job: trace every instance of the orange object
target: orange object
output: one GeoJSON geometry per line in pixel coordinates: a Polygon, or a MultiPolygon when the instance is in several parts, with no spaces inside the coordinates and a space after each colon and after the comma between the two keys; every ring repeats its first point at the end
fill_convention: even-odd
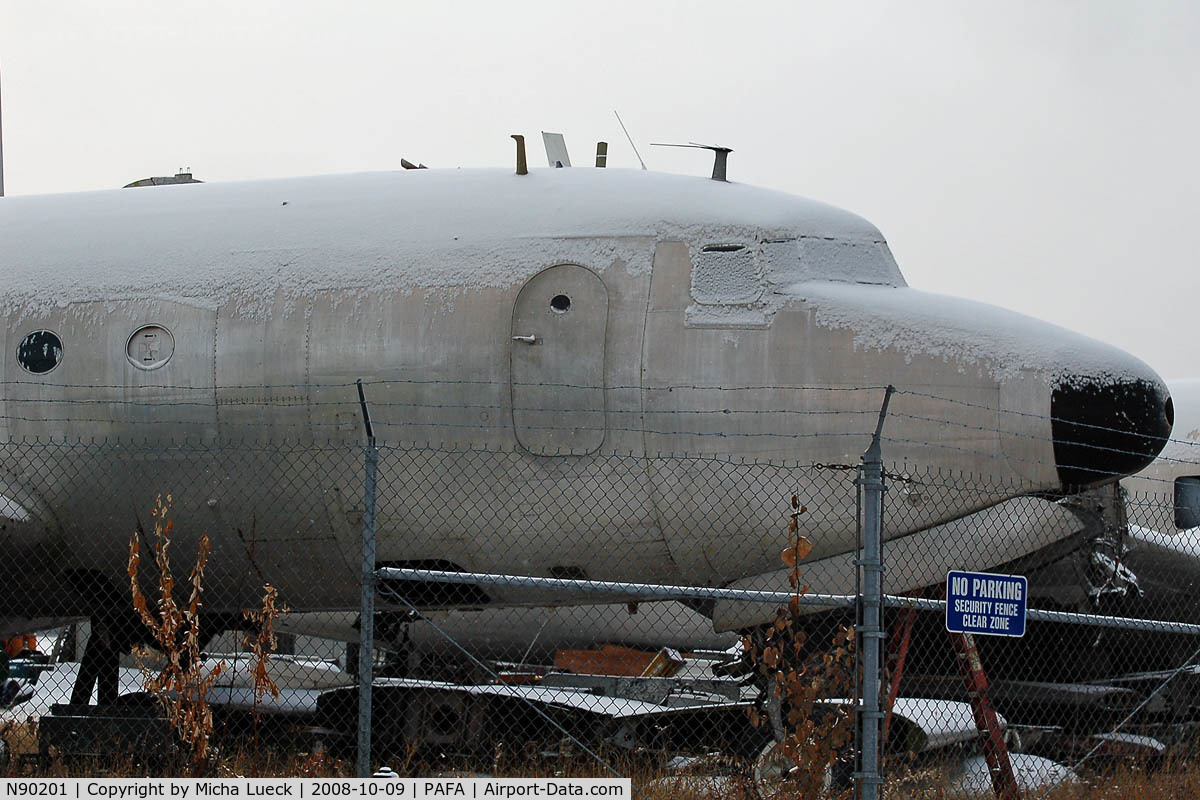
{"type": "Polygon", "coordinates": [[[670,677],[684,664],[684,659],[674,649],[664,648],[657,652],[644,651],[610,644],[596,650],[560,650],[555,654],[554,665],[557,669],[575,673],[641,677],[670,677]]]}
{"type": "Polygon", "coordinates": [[[1021,796],[1010,761],[1008,749],[996,713],[989,696],[987,679],[972,634],[951,632],[950,637],[955,650],[965,679],[968,697],[980,736],[991,779],[995,797],[1001,800],[1017,800],[1021,796]]]}
{"type": "Polygon", "coordinates": [[[540,683],[542,679],[542,675],[531,672],[515,672],[505,671],[497,674],[498,683],[509,685],[531,685],[540,683]]]}
{"type": "Polygon", "coordinates": [[[37,648],[36,636],[32,634],[19,634],[8,638],[5,642],[5,651],[10,658],[19,656],[22,652],[31,651],[36,652],[37,648]]]}

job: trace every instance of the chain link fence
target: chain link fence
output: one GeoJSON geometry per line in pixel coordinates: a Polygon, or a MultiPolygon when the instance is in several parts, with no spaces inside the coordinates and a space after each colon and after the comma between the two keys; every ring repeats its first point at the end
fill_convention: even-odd
{"type": "MultiPolygon", "coordinates": [[[[604,452],[550,457],[504,447],[378,444],[373,498],[366,484],[368,453],[361,444],[109,442],[12,442],[0,446],[0,608],[9,659],[0,699],[10,769],[171,771],[196,763],[148,683],[174,659],[190,676],[158,693],[170,699],[202,694],[213,717],[186,722],[234,769],[354,773],[360,714],[359,668],[371,665],[371,767],[429,773],[629,775],[644,797],[688,791],[751,797],[805,779],[832,792],[852,785],[858,770],[855,712],[862,707],[861,577],[862,501],[858,462],[807,464],[711,456],[604,452]],[[370,647],[360,647],[363,531],[374,524],[377,577],[370,647]],[[174,604],[179,624],[164,635],[161,623],[174,604]],[[787,749],[776,742],[794,730],[806,732],[787,749]],[[135,611],[135,595],[145,598],[149,621],[135,611]]],[[[1200,668],[1197,605],[1200,547],[1170,483],[1136,495],[1114,484],[1064,498],[1030,492],[1028,487],[908,464],[888,464],[884,437],[883,656],[880,729],[888,787],[991,793],[994,772],[980,752],[989,732],[969,665],[979,664],[1015,781],[1040,790],[1125,764],[1148,770],[1194,753],[1200,668]],[[1031,618],[1024,637],[953,637],[938,604],[952,568],[1026,575],[1031,609],[1184,624],[1121,626],[1031,618]]]]}

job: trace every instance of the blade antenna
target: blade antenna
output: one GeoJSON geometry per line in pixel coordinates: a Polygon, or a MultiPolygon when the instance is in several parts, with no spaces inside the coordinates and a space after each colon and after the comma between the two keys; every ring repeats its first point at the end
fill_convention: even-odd
{"type": "Polygon", "coordinates": [[[633,141],[616,110],[614,110],[614,114],[617,118],[620,125],[636,155],[643,170],[647,170],[646,164],[642,159],[633,141]]]}
{"type": "Polygon", "coordinates": [[[706,145],[692,142],[686,144],[674,143],[651,143],[651,146],[680,147],[688,148],[707,149],[714,152],[715,159],[711,178],[718,181],[727,182],[727,160],[729,153],[734,151],[730,148],[718,145],[706,145]]]}

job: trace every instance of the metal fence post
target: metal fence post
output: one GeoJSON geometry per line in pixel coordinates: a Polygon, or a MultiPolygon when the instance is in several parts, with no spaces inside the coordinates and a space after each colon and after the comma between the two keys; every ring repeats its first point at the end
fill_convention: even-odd
{"type": "Polygon", "coordinates": [[[886,390],[877,425],[870,445],[862,458],[861,480],[863,488],[863,524],[864,532],[862,556],[858,563],[862,576],[861,614],[858,630],[862,669],[862,695],[858,723],[858,740],[860,748],[860,769],[855,775],[856,795],[863,800],[879,800],[881,786],[879,741],[881,720],[884,716],[880,708],[881,680],[881,653],[884,635],[882,624],[882,554],[883,466],[880,439],[888,407],[894,388],[889,385],[886,390]]]}
{"type": "Polygon", "coordinates": [[[371,742],[372,720],[371,716],[373,673],[373,634],[375,590],[376,531],[375,518],[378,453],[361,380],[357,384],[367,438],[364,462],[364,506],[362,540],[362,558],[359,659],[359,702],[357,776],[363,778],[371,777],[371,742]]]}

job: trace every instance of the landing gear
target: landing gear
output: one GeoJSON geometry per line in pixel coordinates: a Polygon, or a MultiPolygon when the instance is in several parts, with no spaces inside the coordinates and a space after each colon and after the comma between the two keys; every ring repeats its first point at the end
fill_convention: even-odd
{"type": "Polygon", "coordinates": [[[70,699],[71,705],[89,705],[95,686],[99,705],[113,704],[119,696],[119,670],[121,654],[129,651],[135,641],[142,641],[145,637],[144,629],[130,605],[127,588],[124,592],[110,580],[95,572],[68,572],[66,581],[80,599],[82,607],[90,610],[91,633],[87,641],[70,699]]]}
{"type": "Polygon", "coordinates": [[[72,691],[70,701],[71,705],[86,705],[90,703],[93,690],[95,686],[98,705],[111,705],[117,701],[119,694],[119,662],[121,654],[128,651],[132,645],[132,638],[127,632],[122,635],[122,628],[128,629],[130,620],[117,620],[115,614],[99,614],[91,617],[91,630],[72,691]]]}
{"type": "MultiPolygon", "coordinates": [[[[89,705],[95,688],[97,705],[104,706],[117,703],[120,693],[120,659],[136,645],[141,644],[157,647],[158,643],[153,641],[148,630],[133,612],[109,608],[98,612],[90,617],[91,631],[86,643],[70,699],[71,705],[89,705]]],[[[197,638],[202,647],[220,630],[237,629],[238,619],[219,615],[204,618],[197,638]]],[[[182,652],[183,668],[189,667],[187,652],[182,652]]]]}

